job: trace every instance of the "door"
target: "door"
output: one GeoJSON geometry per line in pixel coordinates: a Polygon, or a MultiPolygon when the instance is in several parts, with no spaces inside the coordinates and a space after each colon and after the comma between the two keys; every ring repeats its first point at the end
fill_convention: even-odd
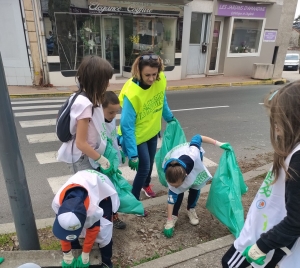
{"type": "Polygon", "coordinates": [[[203,74],[205,70],[205,66],[207,55],[207,47],[209,28],[209,19],[210,15],[208,14],[200,13],[196,12],[192,12],[191,20],[190,35],[190,40],[188,57],[187,70],[187,75],[198,75],[203,74]]]}
{"type": "Polygon", "coordinates": [[[121,37],[120,28],[120,22],[119,18],[113,17],[107,17],[103,16],[103,25],[102,38],[103,42],[102,43],[104,48],[102,51],[103,55],[103,59],[104,58],[109,61],[114,69],[114,73],[120,74],[119,73],[121,72],[120,55],[120,35],[121,37]]]}
{"type": "Polygon", "coordinates": [[[211,53],[209,71],[212,72],[218,72],[219,61],[221,42],[222,42],[223,22],[220,20],[216,20],[214,23],[213,37],[212,40],[211,53]]]}

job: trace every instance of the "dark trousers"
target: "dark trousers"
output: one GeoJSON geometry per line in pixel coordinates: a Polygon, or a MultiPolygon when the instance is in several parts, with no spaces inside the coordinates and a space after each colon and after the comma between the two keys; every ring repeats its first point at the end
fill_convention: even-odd
{"type": "Polygon", "coordinates": [[[137,146],[139,162],[139,164],[137,172],[133,182],[132,189],[132,194],[137,198],[135,199],[139,200],[142,187],[148,187],[151,181],[151,175],[154,162],[154,159],[157,147],[157,135],[155,136],[149,140],[137,146]]]}
{"type": "MultiPolygon", "coordinates": [[[[200,190],[193,189],[189,189],[189,193],[188,198],[187,207],[188,211],[190,208],[195,208],[200,195],[200,190]]],[[[183,200],[184,194],[185,193],[181,193],[180,195],[179,193],[177,200],[175,204],[174,203],[173,211],[172,215],[178,216],[179,210],[181,206],[183,200]]]]}
{"type": "MultiPolygon", "coordinates": [[[[230,249],[226,252],[222,259],[222,267],[225,268],[233,267],[238,268],[246,268],[250,266],[250,263],[243,257],[241,253],[237,252],[233,244],[230,249]],[[234,265],[234,266],[231,265],[235,264],[234,265]]],[[[276,249],[271,260],[270,261],[265,267],[266,268],[275,268],[276,266],[286,254],[285,253],[285,252],[280,249],[276,249]]],[[[293,243],[287,246],[288,249],[291,249],[296,241],[296,239],[293,243]]]]}

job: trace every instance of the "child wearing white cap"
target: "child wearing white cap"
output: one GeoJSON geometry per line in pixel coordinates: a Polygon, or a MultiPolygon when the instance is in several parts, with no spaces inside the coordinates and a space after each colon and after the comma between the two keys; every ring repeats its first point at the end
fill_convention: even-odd
{"type": "Polygon", "coordinates": [[[89,267],[89,255],[95,242],[99,244],[100,252],[102,260],[101,268],[108,267],[113,267],[111,262],[112,252],[112,232],[113,228],[112,219],[113,212],[117,211],[119,207],[119,199],[116,191],[112,183],[105,175],[93,170],[86,170],[78,172],[69,179],[58,191],[52,203],[52,207],[56,214],[56,218],[53,227],[53,232],[56,237],[60,239],[63,255],[62,268],[82,268],[89,267]],[[83,234],[85,237],[82,248],[82,253],[76,261],[73,255],[71,249],[77,249],[81,248],[78,239],[80,234],[83,234]]]}

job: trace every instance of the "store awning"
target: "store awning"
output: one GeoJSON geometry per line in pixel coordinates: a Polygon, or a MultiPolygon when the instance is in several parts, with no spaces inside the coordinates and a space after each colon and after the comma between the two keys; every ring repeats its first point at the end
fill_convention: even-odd
{"type": "MultiPolygon", "coordinates": [[[[192,0],[149,0],[145,2],[149,3],[164,4],[180,5],[184,5],[188,3],[194,1],[192,0]]],[[[129,2],[141,2],[141,0],[129,0],[129,2]]],[[[118,2],[118,0],[113,0],[114,2],[118,2]]],[[[119,2],[124,2],[120,0],[119,2]]],[[[100,0],[95,1],[97,2],[97,1],[99,2],[100,0]]]]}

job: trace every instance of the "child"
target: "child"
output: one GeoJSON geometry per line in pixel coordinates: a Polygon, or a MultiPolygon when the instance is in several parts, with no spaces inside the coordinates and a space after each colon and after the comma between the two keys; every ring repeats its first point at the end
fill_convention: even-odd
{"type": "Polygon", "coordinates": [[[247,266],[272,268],[277,267],[284,268],[299,267],[300,261],[300,243],[299,239],[300,235],[300,123],[300,82],[296,81],[274,92],[266,98],[265,105],[268,110],[270,119],[270,133],[271,143],[274,149],[274,156],[273,165],[266,177],[255,198],[251,205],[243,228],[239,236],[232,246],[222,258],[222,267],[226,268],[231,267],[243,268],[247,266]]]}
{"type": "Polygon", "coordinates": [[[58,160],[69,164],[70,169],[75,173],[80,170],[89,169],[93,168],[89,162],[89,158],[96,162],[102,173],[108,174],[111,169],[109,160],[103,156],[106,146],[107,139],[105,133],[105,127],[103,111],[101,105],[103,101],[103,95],[109,85],[109,81],[112,77],[113,73],[113,69],[109,62],[97,56],[88,56],[83,59],[77,71],[77,77],[79,84],[79,90],[84,93],[84,94],[77,97],[70,110],[70,131],[74,138],[68,142],[63,143],[58,152],[58,160]]]}
{"type": "Polygon", "coordinates": [[[106,128],[107,136],[112,141],[113,145],[113,146],[119,153],[119,162],[124,164],[126,159],[124,153],[120,149],[117,138],[116,122],[115,118],[118,112],[120,112],[120,102],[117,95],[114,92],[110,91],[106,91],[104,95],[104,100],[102,105],[104,114],[106,128]]]}
{"type": "Polygon", "coordinates": [[[101,268],[108,267],[113,267],[111,260],[112,254],[112,233],[113,229],[112,222],[112,214],[118,210],[119,204],[119,199],[115,189],[108,177],[94,170],[86,170],[78,172],[69,179],[58,191],[52,203],[52,207],[56,214],[56,218],[53,227],[53,233],[60,240],[63,253],[62,267],[66,268],[83,267],[89,267],[89,254],[92,249],[94,242],[99,243],[100,252],[102,260],[101,268]],[[83,244],[82,253],[77,260],[74,257],[71,249],[81,249],[78,238],[81,233],[85,236],[83,244]]]}
{"type": "MultiPolygon", "coordinates": [[[[106,91],[104,95],[104,100],[102,105],[104,114],[106,129],[106,134],[109,139],[111,139],[114,148],[115,148],[119,155],[119,161],[123,163],[125,163],[125,157],[123,153],[119,148],[117,139],[116,126],[116,122],[115,118],[117,114],[120,110],[120,104],[119,100],[117,96],[114,92],[110,91],[106,91]]],[[[114,216],[113,222],[113,226],[118,229],[125,229],[126,227],[126,223],[120,219],[119,218],[117,212],[114,216]]]]}
{"type": "Polygon", "coordinates": [[[185,191],[189,190],[187,210],[187,214],[192,225],[200,224],[195,208],[200,195],[200,190],[212,176],[202,163],[203,151],[201,147],[202,142],[213,144],[219,146],[219,147],[224,144],[208,137],[197,134],[191,140],[190,144],[186,144],[180,145],[172,149],[166,156],[163,165],[167,182],[169,187],[168,198],[168,209],[167,207],[168,217],[167,222],[164,228],[164,233],[166,237],[172,237],[176,222],[178,218],[178,214],[184,195],[185,191]]]}

